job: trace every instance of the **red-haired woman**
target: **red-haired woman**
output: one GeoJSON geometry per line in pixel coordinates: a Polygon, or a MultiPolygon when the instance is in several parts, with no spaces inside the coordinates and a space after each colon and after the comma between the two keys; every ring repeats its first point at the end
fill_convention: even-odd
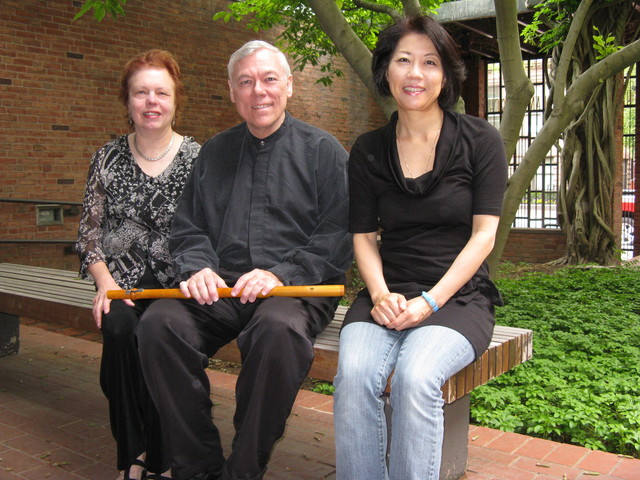
{"type": "Polygon", "coordinates": [[[163,453],[161,430],[158,415],[147,390],[140,367],[134,332],[140,316],[152,300],[110,300],[106,298],[107,289],[164,288],[175,286],[175,276],[168,248],[168,238],[176,204],[200,147],[193,139],[176,133],[173,128],[186,98],[179,65],[169,52],[155,49],[134,57],[126,65],[123,71],[119,98],[127,110],[132,132],[108,143],[95,153],[90,166],[76,247],[81,261],[81,277],[93,277],[97,292],[93,302],[93,315],[98,327],[102,329],[104,342],[100,378],[102,388],[108,400],[112,432],[117,444],[117,466],[121,472],[120,479],[129,480],[170,478],[169,462],[163,453]]]}

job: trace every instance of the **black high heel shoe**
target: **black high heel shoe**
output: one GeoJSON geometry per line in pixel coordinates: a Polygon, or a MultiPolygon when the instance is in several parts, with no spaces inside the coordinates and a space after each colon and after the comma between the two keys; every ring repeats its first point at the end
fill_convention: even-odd
{"type": "Polygon", "coordinates": [[[139,459],[135,459],[129,467],[125,470],[124,475],[124,480],[136,480],[131,477],[130,474],[131,467],[135,466],[139,466],[142,467],[142,474],[141,479],[143,480],[147,478],[146,475],[146,465],[143,461],[139,459]]]}

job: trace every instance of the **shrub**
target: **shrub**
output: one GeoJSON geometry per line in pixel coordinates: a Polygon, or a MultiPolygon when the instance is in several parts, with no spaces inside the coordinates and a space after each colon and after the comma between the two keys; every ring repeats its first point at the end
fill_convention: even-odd
{"type": "Polygon", "coordinates": [[[552,274],[531,273],[517,278],[502,278],[497,281],[506,305],[496,310],[497,324],[533,329],[534,333],[534,356],[531,360],[474,391],[472,395],[471,418],[475,424],[637,457],[640,451],[640,268],[584,268],[566,267],[552,274]]]}

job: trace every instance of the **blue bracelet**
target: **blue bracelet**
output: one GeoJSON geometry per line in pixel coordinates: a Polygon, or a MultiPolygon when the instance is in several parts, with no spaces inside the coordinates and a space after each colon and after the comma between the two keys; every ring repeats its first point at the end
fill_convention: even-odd
{"type": "Polygon", "coordinates": [[[421,295],[424,299],[431,307],[432,308],[434,313],[438,311],[440,309],[439,308],[434,298],[428,293],[424,291],[422,291],[421,295]]]}

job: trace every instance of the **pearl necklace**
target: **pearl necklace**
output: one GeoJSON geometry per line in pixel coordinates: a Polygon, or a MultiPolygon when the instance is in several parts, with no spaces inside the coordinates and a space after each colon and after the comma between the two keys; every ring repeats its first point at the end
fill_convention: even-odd
{"type": "Polygon", "coordinates": [[[137,143],[137,136],[134,132],[133,139],[133,144],[136,151],[142,158],[150,162],[154,162],[159,160],[166,156],[172,147],[174,140],[174,135],[172,131],[170,143],[164,152],[159,155],[155,157],[148,157],[139,150],[137,143]]]}

